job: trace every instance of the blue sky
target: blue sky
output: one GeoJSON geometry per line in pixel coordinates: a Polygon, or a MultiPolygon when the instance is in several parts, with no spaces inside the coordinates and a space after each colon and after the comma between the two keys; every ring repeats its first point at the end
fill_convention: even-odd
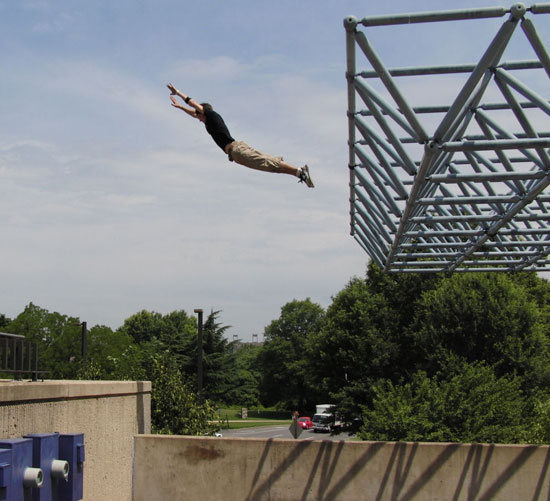
{"type": "MultiPolygon", "coordinates": [[[[287,301],[309,297],[326,308],[353,275],[364,276],[368,257],[349,234],[344,17],[509,4],[473,0],[468,3],[432,0],[379,2],[349,1],[291,1],[53,0],[0,0],[0,32],[2,77],[0,81],[0,223],[2,237],[0,267],[0,312],[15,317],[30,301],[45,308],[117,329],[129,315],[145,309],[166,313],[178,309],[222,310],[220,321],[233,327],[227,335],[249,340],[273,320],[287,301]],[[171,108],[165,84],[171,82],[197,100],[211,102],[224,117],[234,137],[297,165],[308,163],[317,187],[311,191],[288,176],[260,173],[229,163],[198,122],[171,108]]],[[[444,56],[447,46],[390,33],[382,35],[380,50],[400,65],[411,64],[405,49],[444,56]]],[[[480,40],[467,36],[459,42],[466,59],[480,51],[480,40]]]]}

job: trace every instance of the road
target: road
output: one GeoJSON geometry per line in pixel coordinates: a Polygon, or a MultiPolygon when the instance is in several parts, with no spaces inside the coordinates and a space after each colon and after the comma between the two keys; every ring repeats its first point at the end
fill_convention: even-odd
{"type": "MultiPolygon", "coordinates": [[[[238,437],[241,438],[274,438],[293,439],[293,438],[289,430],[289,425],[279,425],[275,426],[265,426],[237,429],[228,429],[220,430],[224,438],[238,437]]],[[[315,433],[311,430],[303,430],[297,440],[325,440],[338,441],[347,440],[351,437],[346,431],[338,434],[332,435],[328,433],[315,433]]]]}

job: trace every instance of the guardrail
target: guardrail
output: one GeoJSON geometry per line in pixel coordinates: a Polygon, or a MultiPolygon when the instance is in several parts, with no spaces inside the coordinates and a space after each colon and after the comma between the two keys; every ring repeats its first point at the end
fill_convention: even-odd
{"type": "Polygon", "coordinates": [[[42,371],[38,371],[38,347],[36,343],[26,340],[24,336],[0,332],[0,373],[8,373],[14,375],[14,379],[19,380],[25,375],[29,375],[33,381],[37,381],[38,375],[42,371]]]}

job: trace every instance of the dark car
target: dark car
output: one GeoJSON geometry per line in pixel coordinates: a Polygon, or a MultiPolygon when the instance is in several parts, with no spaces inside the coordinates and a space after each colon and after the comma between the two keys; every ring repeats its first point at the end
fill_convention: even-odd
{"type": "Polygon", "coordinates": [[[313,427],[313,423],[310,417],[304,416],[299,418],[298,419],[298,423],[301,427],[302,428],[307,430],[308,429],[312,429],[313,427]]]}

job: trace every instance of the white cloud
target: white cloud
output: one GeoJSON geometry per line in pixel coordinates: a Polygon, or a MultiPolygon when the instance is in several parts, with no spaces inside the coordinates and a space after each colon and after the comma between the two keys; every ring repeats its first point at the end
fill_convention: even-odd
{"type": "Polygon", "coordinates": [[[363,272],[366,257],[348,235],[348,197],[345,136],[344,79],[335,86],[286,66],[282,56],[261,57],[251,61],[217,55],[194,61],[181,61],[146,79],[126,67],[119,68],[87,54],[79,60],[61,53],[42,61],[35,54],[8,77],[13,100],[4,104],[13,120],[0,148],[0,182],[9,188],[0,202],[3,241],[0,275],[11,291],[0,312],[15,315],[29,302],[116,328],[128,316],[143,308],[166,312],[178,308],[223,309],[223,320],[243,337],[249,337],[278,315],[283,302],[308,297],[326,304],[352,274],[363,272]],[[311,191],[288,176],[256,172],[229,162],[208,136],[202,125],[170,107],[164,80],[172,81],[201,100],[215,100],[235,135],[268,153],[283,154],[290,162],[309,163],[318,187],[311,191]],[[40,93],[33,92],[33,82],[40,81],[40,93]]]}
{"type": "Polygon", "coordinates": [[[249,75],[254,72],[257,65],[240,61],[228,56],[215,56],[210,58],[198,59],[192,58],[184,60],[173,65],[170,69],[169,73],[173,75],[174,83],[178,88],[179,83],[176,83],[179,79],[196,82],[214,81],[226,83],[235,80],[243,80],[249,75]]]}

